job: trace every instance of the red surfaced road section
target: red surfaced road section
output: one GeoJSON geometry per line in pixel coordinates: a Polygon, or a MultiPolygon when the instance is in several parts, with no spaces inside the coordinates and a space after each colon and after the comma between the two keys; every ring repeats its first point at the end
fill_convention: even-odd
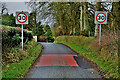
{"type": "Polygon", "coordinates": [[[76,55],[72,55],[58,54],[51,54],[47,55],[43,55],[41,56],[39,61],[35,66],[35,67],[44,66],[73,66],[78,67],[78,65],[75,60],[73,56],[78,56],[76,55]]]}

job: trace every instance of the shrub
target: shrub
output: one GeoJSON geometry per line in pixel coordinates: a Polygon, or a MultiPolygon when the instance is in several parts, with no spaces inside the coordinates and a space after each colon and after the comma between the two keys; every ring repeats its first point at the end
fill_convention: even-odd
{"type": "MultiPolygon", "coordinates": [[[[2,33],[2,54],[3,52],[2,56],[3,60],[3,64],[5,62],[11,63],[9,62],[16,62],[20,60],[20,58],[18,57],[22,56],[18,49],[20,47],[21,39],[21,29],[9,28],[3,26],[2,33]]],[[[27,42],[32,40],[32,34],[30,33],[26,33],[28,32],[24,31],[24,43],[28,43],[27,42]]]]}
{"type": "Polygon", "coordinates": [[[43,42],[47,42],[48,41],[46,36],[40,36],[38,39],[38,41],[43,42]]]}
{"type": "Polygon", "coordinates": [[[82,31],[81,30],[80,35],[88,37],[89,35],[88,31],[82,31]]]}
{"type": "Polygon", "coordinates": [[[59,37],[55,38],[55,42],[67,42],[75,44],[87,44],[91,42],[94,38],[95,37],[91,37],[79,36],[57,36],[59,37]]]}
{"type": "MultiPolygon", "coordinates": [[[[111,61],[115,61],[115,59],[113,59],[114,58],[116,57],[116,61],[118,57],[118,36],[113,33],[112,31],[111,33],[103,33],[101,37],[101,54],[105,60],[107,61],[107,59],[109,59],[110,57],[111,61]],[[106,57],[105,55],[107,55],[106,57]],[[103,54],[104,53],[104,54],[103,54]],[[112,59],[113,59],[113,60],[112,59]]],[[[92,44],[90,45],[91,48],[96,49],[98,50],[99,48],[98,46],[99,46],[99,38],[96,38],[95,40],[93,40],[92,44]]]]}
{"type": "Polygon", "coordinates": [[[45,33],[44,36],[46,36],[49,43],[50,42],[54,42],[54,40],[51,29],[49,25],[46,25],[43,29],[45,33]]]}
{"type": "MultiPolygon", "coordinates": [[[[3,50],[6,45],[7,49],[8,47],[12,47],[19,46],[21,41],[21,30],[19,29],[9,28],[3,27],[2,34],[2,38],[3,50]]],[[[33,38],[31,33],[26,33],[28,32],[24,31],[24,42],[29,41],[33,40],[31,39],[33,38]]]]}

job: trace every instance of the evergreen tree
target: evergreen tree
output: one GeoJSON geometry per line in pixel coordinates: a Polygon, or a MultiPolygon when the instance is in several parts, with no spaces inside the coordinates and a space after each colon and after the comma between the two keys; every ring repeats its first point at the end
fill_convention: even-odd
{"type": "Polygon", "coordinates": [[[53,42],[54,41],[51,29],[49,25],[46,25],[43,30],[44,30],[45,34],[43,35],[47,37],[48,41],[53,42]]]}

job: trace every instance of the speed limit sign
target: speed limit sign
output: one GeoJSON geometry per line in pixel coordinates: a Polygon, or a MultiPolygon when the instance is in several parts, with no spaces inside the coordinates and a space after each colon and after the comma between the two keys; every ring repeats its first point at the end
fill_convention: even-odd
{"type": "MultiPolygon", "coordinates": [[[[99,31],[99,48],[101,52],[101,45],[100,47],[101,39],[101,24],[107,24],[107,12],[100,11],[96,11],[95,14],[95,24],[99,24],[100,24],[99,31]]],[[[97,26],[98,25],[96,25],[96,26],[97,26]]]]}
{"type": "Polygon", "coordinates": [[[28,12],[16,12],[16,24],[28,24],[28,12]]]}
{"type": "Polygon", "coordinates": [[[95,24],[107,24],[107,12],[97,11],[95,13],[95,24]]]}
{"type": "Polygon", "coordinates": [[[22,37],[21,35],[22,39],[22,43],[21,45],[22,47],[22,51],[23,49],[23,41],[24,43],[23,39],[24,41],[23,36],[23,24],[28,24],[28,14],[29,16],[28,12],[22,12],[24,11],[20,12],[16,12],[16,19],[15,17],[16,21],[16,24],[22,24],[22,37]]]}

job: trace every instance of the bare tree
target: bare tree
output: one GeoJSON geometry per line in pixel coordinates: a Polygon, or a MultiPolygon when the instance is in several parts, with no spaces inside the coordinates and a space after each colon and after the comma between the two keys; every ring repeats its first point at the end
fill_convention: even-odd
{"type": "Polygon", "coordinates": [[[6,9],[8,13],[8,9],[5,7],[7,6],[6,3],[2,3],[2,10],[1,14],[4,14],[4,12],[6,9]]]}

